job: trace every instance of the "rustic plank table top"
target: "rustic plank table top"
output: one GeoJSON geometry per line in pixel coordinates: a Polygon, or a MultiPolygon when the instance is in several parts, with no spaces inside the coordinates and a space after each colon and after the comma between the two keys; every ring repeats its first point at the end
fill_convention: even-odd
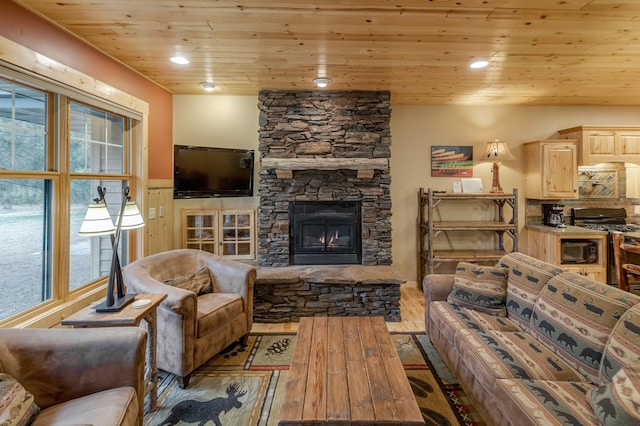
{"type": "Polygon", "coordinates": [[[351,425],[362,424],[425,425],[424,421],[392,339],[382,317],[309,317],[300,319],[295,348],[286,383],[284,399],[280,414],[279,426],[306,425],[351,425]]]}

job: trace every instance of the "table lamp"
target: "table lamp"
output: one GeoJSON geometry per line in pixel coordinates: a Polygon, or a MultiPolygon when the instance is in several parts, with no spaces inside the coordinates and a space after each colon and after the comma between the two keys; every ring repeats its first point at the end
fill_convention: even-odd
{"type": "Polygon", "coordinates": [[[134,300],[135,294],[125,294],[118,254],[118,248],[121,231],[143,227],[144,222],[135,202],[129,196],[130,187],[125,188],[121,206],[116,221],[118,225],[113,225],[105,200],[106,188],[98,186],[97,190],[99,195],[89,206],[79,232],[80,236],[92,236],[111,235],[112,258],[105,302],[95,306],[96,312],[117,312],[134,300]],[[114,287],[117,292],[117,298],[114,294],[114,287]]]}
{"type": "Polygon", "coordinates": [[[492,170],[493,176],[492,188],[489,193],[503,194],[503,189],[500,184],[499,175],[499,168],[502,161],[508,161],[516,159],[509,150],[505,142],[500,142],[498,138],[493,141],[487,143],[487,145],[484,159],[481,161],[489,161],[493,162],[493,166],[492,170]]]}

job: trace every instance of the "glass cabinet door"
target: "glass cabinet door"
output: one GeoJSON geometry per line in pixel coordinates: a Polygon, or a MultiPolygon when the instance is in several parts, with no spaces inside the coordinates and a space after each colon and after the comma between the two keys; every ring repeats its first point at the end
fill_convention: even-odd
{"type": "Polygon", "coordinates": [[[207,252],[216,253],[216,224],[217,212],[213,211],[183,211],[183,221],[184,225],[183,232],[183,247],[202,250],[207,252]]]}
{"type": "Polygon", "coordinates": [[[254,247],[253,239],[254,217],[253,211],[224,211],[220,213],[221,222],[220,227],[219,245],[221,249],[219,255],[224,256],[241,259],[253,259],[254,247]]]}
{"type": "Polygon", "coordinates": [[[182,247],[197,249],[236,259],[255,259],[255,210],[198,210],[182,209],[182,247]]]}

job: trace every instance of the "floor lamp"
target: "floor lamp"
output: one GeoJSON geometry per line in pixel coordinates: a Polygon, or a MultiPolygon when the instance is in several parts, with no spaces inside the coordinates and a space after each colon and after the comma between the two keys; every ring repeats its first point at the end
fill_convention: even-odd
{"type": "Polygon", "coordinates": [[[144,226],[144,222],[135,202],[129,196],[130,187],[126,187],[116,221],[117,225],[113,225],[105,200],[106,188],[98,186],[97,190],[99,195],[89,206],[79,232],[80,236],[92,236],[111,235],[112,258],[105,302],[94,306],[96,312],[117,312],[134,300],[135,294],[125,294],[118,252],[119,241],[122,230],[136,229],[144,226]],[[115,288],[117,295],[113,296],[115,288]]]}
{"type": "Polygon", "coordinates": [[[493,162],[493,166],[492,171],[493,175],[492,188],[490,192],[491,193],[503,194],[503,189],[500,183],[499,174],[499,169],[502,161],[510,161],[516,159],[509,150],[505,142],[500,142],[498,138],[492,142],[488,142],[487,144],[484,161],[493,162]]]}

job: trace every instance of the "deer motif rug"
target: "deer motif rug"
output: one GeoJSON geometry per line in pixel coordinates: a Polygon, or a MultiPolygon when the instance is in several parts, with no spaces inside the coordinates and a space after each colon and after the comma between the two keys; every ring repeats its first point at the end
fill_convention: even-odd
{"type": "MultiPolygon", "coordinates": [[[[289,367],[296,339],[296,334],[252,334],[244,346],[238,343],[227,348],[193,373],[187,389],[180,389],[173,375],[160,371],[158,409],[154,412],[147,412],[144,424],[148,426],[192,426],[251,425],[268,426],[277,425],[289,367]]],[[[427,426],[467,425],[472,426],[480,425],[477,417],[454,378],[444,365],[424,333],[392,333],[392,337],[417,401],[420,407],[427,426]]]]}

